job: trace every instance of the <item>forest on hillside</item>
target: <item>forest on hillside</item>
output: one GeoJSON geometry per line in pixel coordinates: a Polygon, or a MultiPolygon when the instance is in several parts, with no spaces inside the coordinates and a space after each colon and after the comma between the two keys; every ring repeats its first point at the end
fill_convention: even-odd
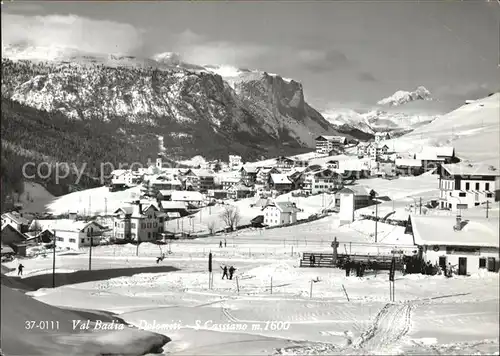
{"type": "Polygon", "coordinates": [[[109,124],[71,120],[58,113],[51,113],[28,107],[6,98],[2,98],[1,129],[2,140],[1,161],[1,192],[2,202],[13,192],[22,193],[22,166],[29,161],[35,163],[25,171],[30,175],[36,174],[36,166],[43,162],[54,164],[58,162],[76,166],[80,170],[85,165],[85,174],[77,185],[77,177],[74,173],[57,183],[54,169],[49,177],[44,179],[39,177],[48,175],[48,165],[43,165],[34,180],[43,185],[54,195],[58,196],[69,192],[73,189],[88,188],[98,186],[100,174],[107,175],[114,168],[118,168],[119,164],[139,162],[145,165],[149,157],[155,157],[158,149],[157,138],[153,135],[142,131],[141,127],[128,127],[135,132],[134,138],[127,134],[127,130],[109,124]],[[101,166],[105,162],[110,163],[101,166]]]}

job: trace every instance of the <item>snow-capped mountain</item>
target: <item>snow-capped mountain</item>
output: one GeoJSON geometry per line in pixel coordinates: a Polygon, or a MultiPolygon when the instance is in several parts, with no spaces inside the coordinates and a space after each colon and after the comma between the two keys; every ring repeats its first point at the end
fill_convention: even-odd
{"type": "Polygon", "coordinates": [[[401,90],[397,91],[392,95],[381,100],[377,102],[378,105],[389,106],[399,106],[413,101],[424,100],[432,100],[431,94],[424,86],[420,86],[415,90],[410,92],[401,90]]]}
{"type": "Polygon", "coordinates": [[[50,57],[45,50],[16,49],[10,48],[6,53],[17,60],[2,59],[2,96],[45,112],[60,112],[70,119],[105,123],[109,122],[147,125],[154,133],[165,136],[165,145],[176,147],[178,152],[194,146],[195,151],[188,154],[202,153],[208,157],[233,150],[243,155],[269,153],[270,149],[313,147],[315,135],[340,133],[314,109],[305,102],[303,88],[300,83],[263,72],[212,66],[202,67],[185,63],[178,54],[165,53],[148,58],[114,55],[91,55],[73,51],[50,48],[50,57]],[[30,61],[16,61],[22,58],[30,61]],[[37,63],[33,60],[39,55],[37,63]]]}
{"type": "Polygon", "coordinates": [[[351,109],[330,109],[322,112],[323,116],[333,125],[338,128],[344,128],[348,127],[359,130],[366,133],[373,134],[376,132],[392,132],[395,134],[400,134],[410,132],[416,128],[431,122],[436,119],[440,115],[425,115],[411,114],[399,112],[390,112],[379,109],[375,109],[367,112],[361,113],[351,109]]]}
{"type": "Polygon", "coordinates": [[[348,109],[330,109],[322,112],[322,115],[333,125],[337,127],[341,127],[345,125],[349,127],[354,128],[367,133],[373,134],[375,131],[370,124],[368,120],[364,115],[357,112],[351,109],[348,109]]]}

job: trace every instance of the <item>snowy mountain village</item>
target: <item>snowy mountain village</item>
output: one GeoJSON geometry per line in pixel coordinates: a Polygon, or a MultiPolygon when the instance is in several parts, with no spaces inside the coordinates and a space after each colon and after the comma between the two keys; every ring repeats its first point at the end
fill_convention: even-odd
{"type": "Polygon", "coordinates": [[[316,151],[300,155],[243,163],[240,156],[229,155],[228,162],[205,161],[201,155],[182,163],[183,168],[166,167],[161,140],[158,157],[146,167],[133,170],[117,169],[112,172],[106,186],[83,198],[86,191],[69,194],[78,197],[80,203],[63,203],[67,211],[59,210],[59,214],[34,215],[21,209],[2,214],[2,261],[48,254],[54,247],[59,251],[70,250],[82,252],[94,248],[94,253],[108,245],[136,245],[137,255],[143,254],[143,245],[159,245],[159,257],[164,258],[163,246],[168,246],[170,254],[172,241],[191,243],[200,239],[213,242],[214,248],[239,235],[246,235],[245,245],[265,244],[264,233],[287,229],[282,249],[299,259],[301,267],[357,267],[359,277],[363,270],[391,269],[391,262],[405,273],[421,272],[469,275],[483,269],[494,272],[499,271],[498,212],[500,172],[495,166],[471,162],[462,162],[453,146],[423,147],[417,152],[396,152],[391,146],[389,132],[375,134],[375,141],[361,143],[339,136],[320,136],[316,138],[316,151]],[[315,241],[308,241],[307,227],[323,222],[322,229],[315,241]]]}

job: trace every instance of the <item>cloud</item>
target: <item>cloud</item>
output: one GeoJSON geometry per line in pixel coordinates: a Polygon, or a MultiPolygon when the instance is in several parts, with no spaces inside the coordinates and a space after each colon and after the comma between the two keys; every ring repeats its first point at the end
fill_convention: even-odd
{"type": "Polygon", "coordinates": [[[477,99],[482,98],[488,95],[492,92],[499,91],[500,87],[498,84],[488,83],[467,83],[469,84],[455,85],[451,86],[451,85],[442,86],[438,88],[433,91],[436,96],[439,97],[455,99],[477,99]]]}
{"type": "Polygon", "coordinates": [[[297,55],[298,60],[300,65],[312,72],[327,72],[336,70],[348,67],[351,65],[350,61],[346,55],[338,50],[334,49],[328,50],[300,50],[297,55]]]}
{"type": "Polygon", "coordinates": [[[364,82],[376,82],[377,80],[371,73],[365,72],[360,72],[357,77],[359,81],[364,82]]]}
{"type": "Polygon", "coordinates": [[[44,12],[44,8],[43,4],[32,2],[28,2],[18,1],[14,2],[12,1],[6,2],[8,1],[2,3],[2,11],[12,13],[40,13],[44,12]]]}
{"type": "Polygon", "coordinates": [[[250,43],[235,43],[227,41],[215,40],[209,39],[202,35],[197,34],[188,30],[174,36],[174,44],[172,50],[181,54],[183,58],[186,62],[192,63],[200,65],[211,64],[238,66],[250,66],[255,64],[259,58],[267,57],[271,52],[271,48],[263,45],[250,43]]]}
{"type": "Polygon", "coordinates": [[[73,15],[63,15],[33,16],[3,13],[1,18],[2,22],[2,46],[21,46],[74,48],[84,52],[99,53],[130,53],[142,46],[142,31],[128,24],[108,21],[95,20],[73,15]]]}

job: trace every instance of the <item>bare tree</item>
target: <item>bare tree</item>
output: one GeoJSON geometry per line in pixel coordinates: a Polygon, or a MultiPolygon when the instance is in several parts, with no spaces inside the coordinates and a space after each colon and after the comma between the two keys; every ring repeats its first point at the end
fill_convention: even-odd
{"type": "Polygon", "coordinates": [[[215,233],[215,221],[212,221],[208,223],[207,226],[210,233],[210,235],[214,235],[215,233]]]}
{"type": "Polygon", "coordinates": [[[220,215],[220,217],[225,224],[230,227],[231,231],[234,231],[235,229],[238,225],[241,219],[241,217],[238,208],[237,208],[233,206],[229,205],[224,207],[224,209],[220,215]]]}

